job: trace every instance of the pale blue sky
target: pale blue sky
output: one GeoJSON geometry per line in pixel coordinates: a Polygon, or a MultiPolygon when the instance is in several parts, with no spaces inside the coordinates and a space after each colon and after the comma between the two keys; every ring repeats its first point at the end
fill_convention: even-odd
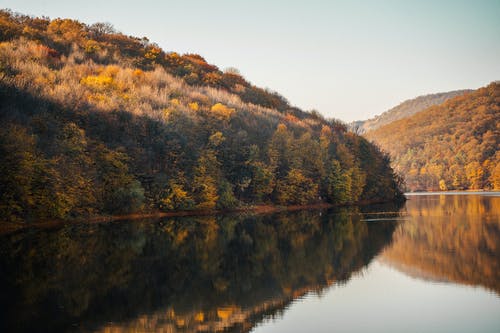
{"type": "Polygon", "coordinates": [[[307,110],[316,109],[325,115],[348,121],[367,118],[382,112],[404,100],[423,94],[467,88],[477,88],[500,78],[500,1],[473,0],[365,1],[328,1],[312,0],[304,1],[170,0],[161,1],[95,0],[80,1],[62,0],[0,0],[0,7],[14,10],[25,14],[75,18],[87,23],[110,22],[121,32],[139,37],[146,36],[168,51],[198,53],[220,68],[235,67],[252,83],[278,91],[293,104],[307,110]]]}

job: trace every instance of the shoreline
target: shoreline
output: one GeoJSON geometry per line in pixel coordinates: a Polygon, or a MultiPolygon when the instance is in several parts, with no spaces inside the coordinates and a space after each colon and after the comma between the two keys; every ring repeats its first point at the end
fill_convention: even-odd
{"type": "Polygon", "coordinates": [[[292,205],[288,206],[276,205],[255,205],[238,207],[231,209],[195,210],[190,210],[163,212],[157,211],[119,215],[103,215],[86,218],[79,218],[64,220],[52,220],[29,223],[27,222],[0,222],[0,235],[6,234],[29,228],[33,228],[48,229],[69,224],[84,224],[105,223],[125,220],[156,219],[168,217],[189,217],[232,214],[245,214],[252,215],[271,214],[281,212],[288,212],[304,210],[329,209],[338,207],[361,206],[373,204],[379,204],[393,202],[389,200],[365,200],[354,203],[346,204],[338,204],[320,203],[305,205],[292,205]]]}
{"type": "Polygon", "coordinates": [[[448,191],[427,191],[405,192],[404,195],[407,196],[430,195],[461,195],[488,194],[500,195],[500,190],[452,190],[448,191]]]}

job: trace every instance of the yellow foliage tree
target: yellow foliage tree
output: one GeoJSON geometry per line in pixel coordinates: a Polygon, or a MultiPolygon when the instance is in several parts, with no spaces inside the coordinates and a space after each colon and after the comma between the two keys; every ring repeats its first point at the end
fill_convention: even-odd
{"type": "Polygon", "coordinates": [[[295,169],[291,169],[284,179],[278,181],[276,190],[278,202],[282,204],[298,204],[303,205],[312,202],[317,199],[318,193],[318,185],[316,184],[310,179],[304,176],[300,170],[295,169]]]}
{"type": "Polygon", "coordinates": [[[182,58],[179,54],[175,52],[171,52],[171,53],[166,54],[165,59],[171,66],[181,66],[184,62],[182,58]]]}
{"type": "Polygon", "coordinates": [[[497,163],[495,167],[492,169],[490,177],[490,181],[494,190],[500,190],[500,163],[497,163]]]}
{"type": "Polygon", "coordinates": [[[100,75],[96,76],[92,75],[90,75],[86,77],[81,79],[80,82],[82,85],[86,86],[92,90],[94,91],[101,92],[112,89],[116,86],[112,77],[104,75],[100,75]]]}
{"type": "Polygon", "coordinates": [[[209,137],[209,146],[213,148],[215,148],[219,146],[225,141],[225,137],[223,135],[220,131],[217,131],[209,137]]]}
{"type": "Polygon", "coordinates": [[[153,47],[148,48],[145,53],[144,57],[149,60],[154,61],[156,60],[161,53],[161,49],[158,47],[153,46],[153,47]]]}
{"type": "Polygon", "coordinates": [[[78,41],[85,37],[84,27],[83,24],[77,21],[69,19],[56,19],[51,21],[47,28],[47,32],[54,37],[54,39],[65,41],[78,41]]]}
{"type": "Polygon", "coordinates": [[[195,195],[197,204],[195,208],[202,209],[215,209],[219,198],[217,188],[217,179],[220,165],[212,149],[207,149],[198,160],[198,164],[195,170],[194,185],[194,189],[193,191],[195,195]]]}
{"type": "Polygon", "coordinates": [[[94,40],[88,40],[85,44],[84,49],[86,53],[91,54],[92,54],[100,50],[101,49],[99,45],[99,43],[94,40]]]}
{"type": "Polygon", "coordinates": [[[188,103],[189,108],[194,111],[198,111],[199,110],[199,106],[197,102],[191,102],[193,103],[188,103]]]}
{"type": "Polygon", "coordinates": [[[183,186],[178,184],[174,182],[171,182],[166,192],[165,197],[161,200],[160,207],[165,210],[188,209],[193,207],[193,201],[186,190],[184,190],[183,186]]]}
{"type": "Polygon", "coordinates": [[[481,166],[477,161],[470,162],[472,163],[467,164],[465,169],[466,171],[466,176],[469,181],[471,190],[472,189],[478,189],[482,188],[482,180],[484,171],[483,170],[481,166]]]}
{"type": "Polygon", "coordinates": [[[221,103],[215,103],[211,108],[211,112],[215,115],[223,119],[229,119],[234,114],[235,110],[234,108],[230,108],[221,103]]]}

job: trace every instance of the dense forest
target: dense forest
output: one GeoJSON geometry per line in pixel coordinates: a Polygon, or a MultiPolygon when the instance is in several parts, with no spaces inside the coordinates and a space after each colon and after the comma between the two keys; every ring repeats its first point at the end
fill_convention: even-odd
{"type": "Polygon", "coordinates": [[[3,220],[31,221],[49,219],[64,219],[106,214],[124,214],[143,211],[200,210],[224,209],[255,204],[301,205],[315,203],[347,204],[365,200],[392,200],[401,198],[400,183],[390,166],[389,158],[365,139],[347,131],[346,126],[338,121],[325,119],[316,112],[308,113],[293,107],[279,94],[253,86],[234,69],[222,71],[198,55],[166,52],[146,38],[129,37],[115,31],[110,24],[99,23],[88,25],[69,19],[54,19],[29,17],[3,10],[0,15],[0,215],[3,220]]]}
{"type": "Polygon", "coordinates": [[[431,107],[410,117],[396,121],[365,134],[367,138],[375,142],[393,158],[393,165],[396,171],[405,177],[408,189],[413,191],[434,190],[500,189],[500,108],[500,82],[494,82],[485,87],[464,95],[455,97],[440,105],[431,107]]]}
{"type": "Polygon", "coordinates": [[[379,115],[367,120],[361,121],[356,121],[349,124],[351,129],[358,133],[365,133],[371,131],[388,124],[394,121],[409,117],[434,105],[442,104],[442,103],[451,98],[462,95],[472,91],[470,90],[457,90],[448,92],[424,95],[403,102],[379,115]]]}

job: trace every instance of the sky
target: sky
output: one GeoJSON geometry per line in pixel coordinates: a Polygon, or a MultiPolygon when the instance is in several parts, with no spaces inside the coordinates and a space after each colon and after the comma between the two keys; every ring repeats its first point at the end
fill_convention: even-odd
{"type": "Polygon", "coordinates": [[[276,91],[287,98],[291,104],[306,110],[316,110],[326,116],[348,121],[366,119],[381,113],[403,101],[420,95],[468,88],[475,89],[500,79],[500,0],[421,0],[415,1],[397,0],[361,1],[309,0],[305,1],[283,0],[166,0],[160,1],[98,0],[75,1],[69,0],[0,0],[0,8],[8,8],[24,14],[77,19],[85,23],[108,22],[124,34],[140,37],[146,36],[165,50],[181,53],[197,53],[221,69],[235,67],[253,84],[276,91]]]}

